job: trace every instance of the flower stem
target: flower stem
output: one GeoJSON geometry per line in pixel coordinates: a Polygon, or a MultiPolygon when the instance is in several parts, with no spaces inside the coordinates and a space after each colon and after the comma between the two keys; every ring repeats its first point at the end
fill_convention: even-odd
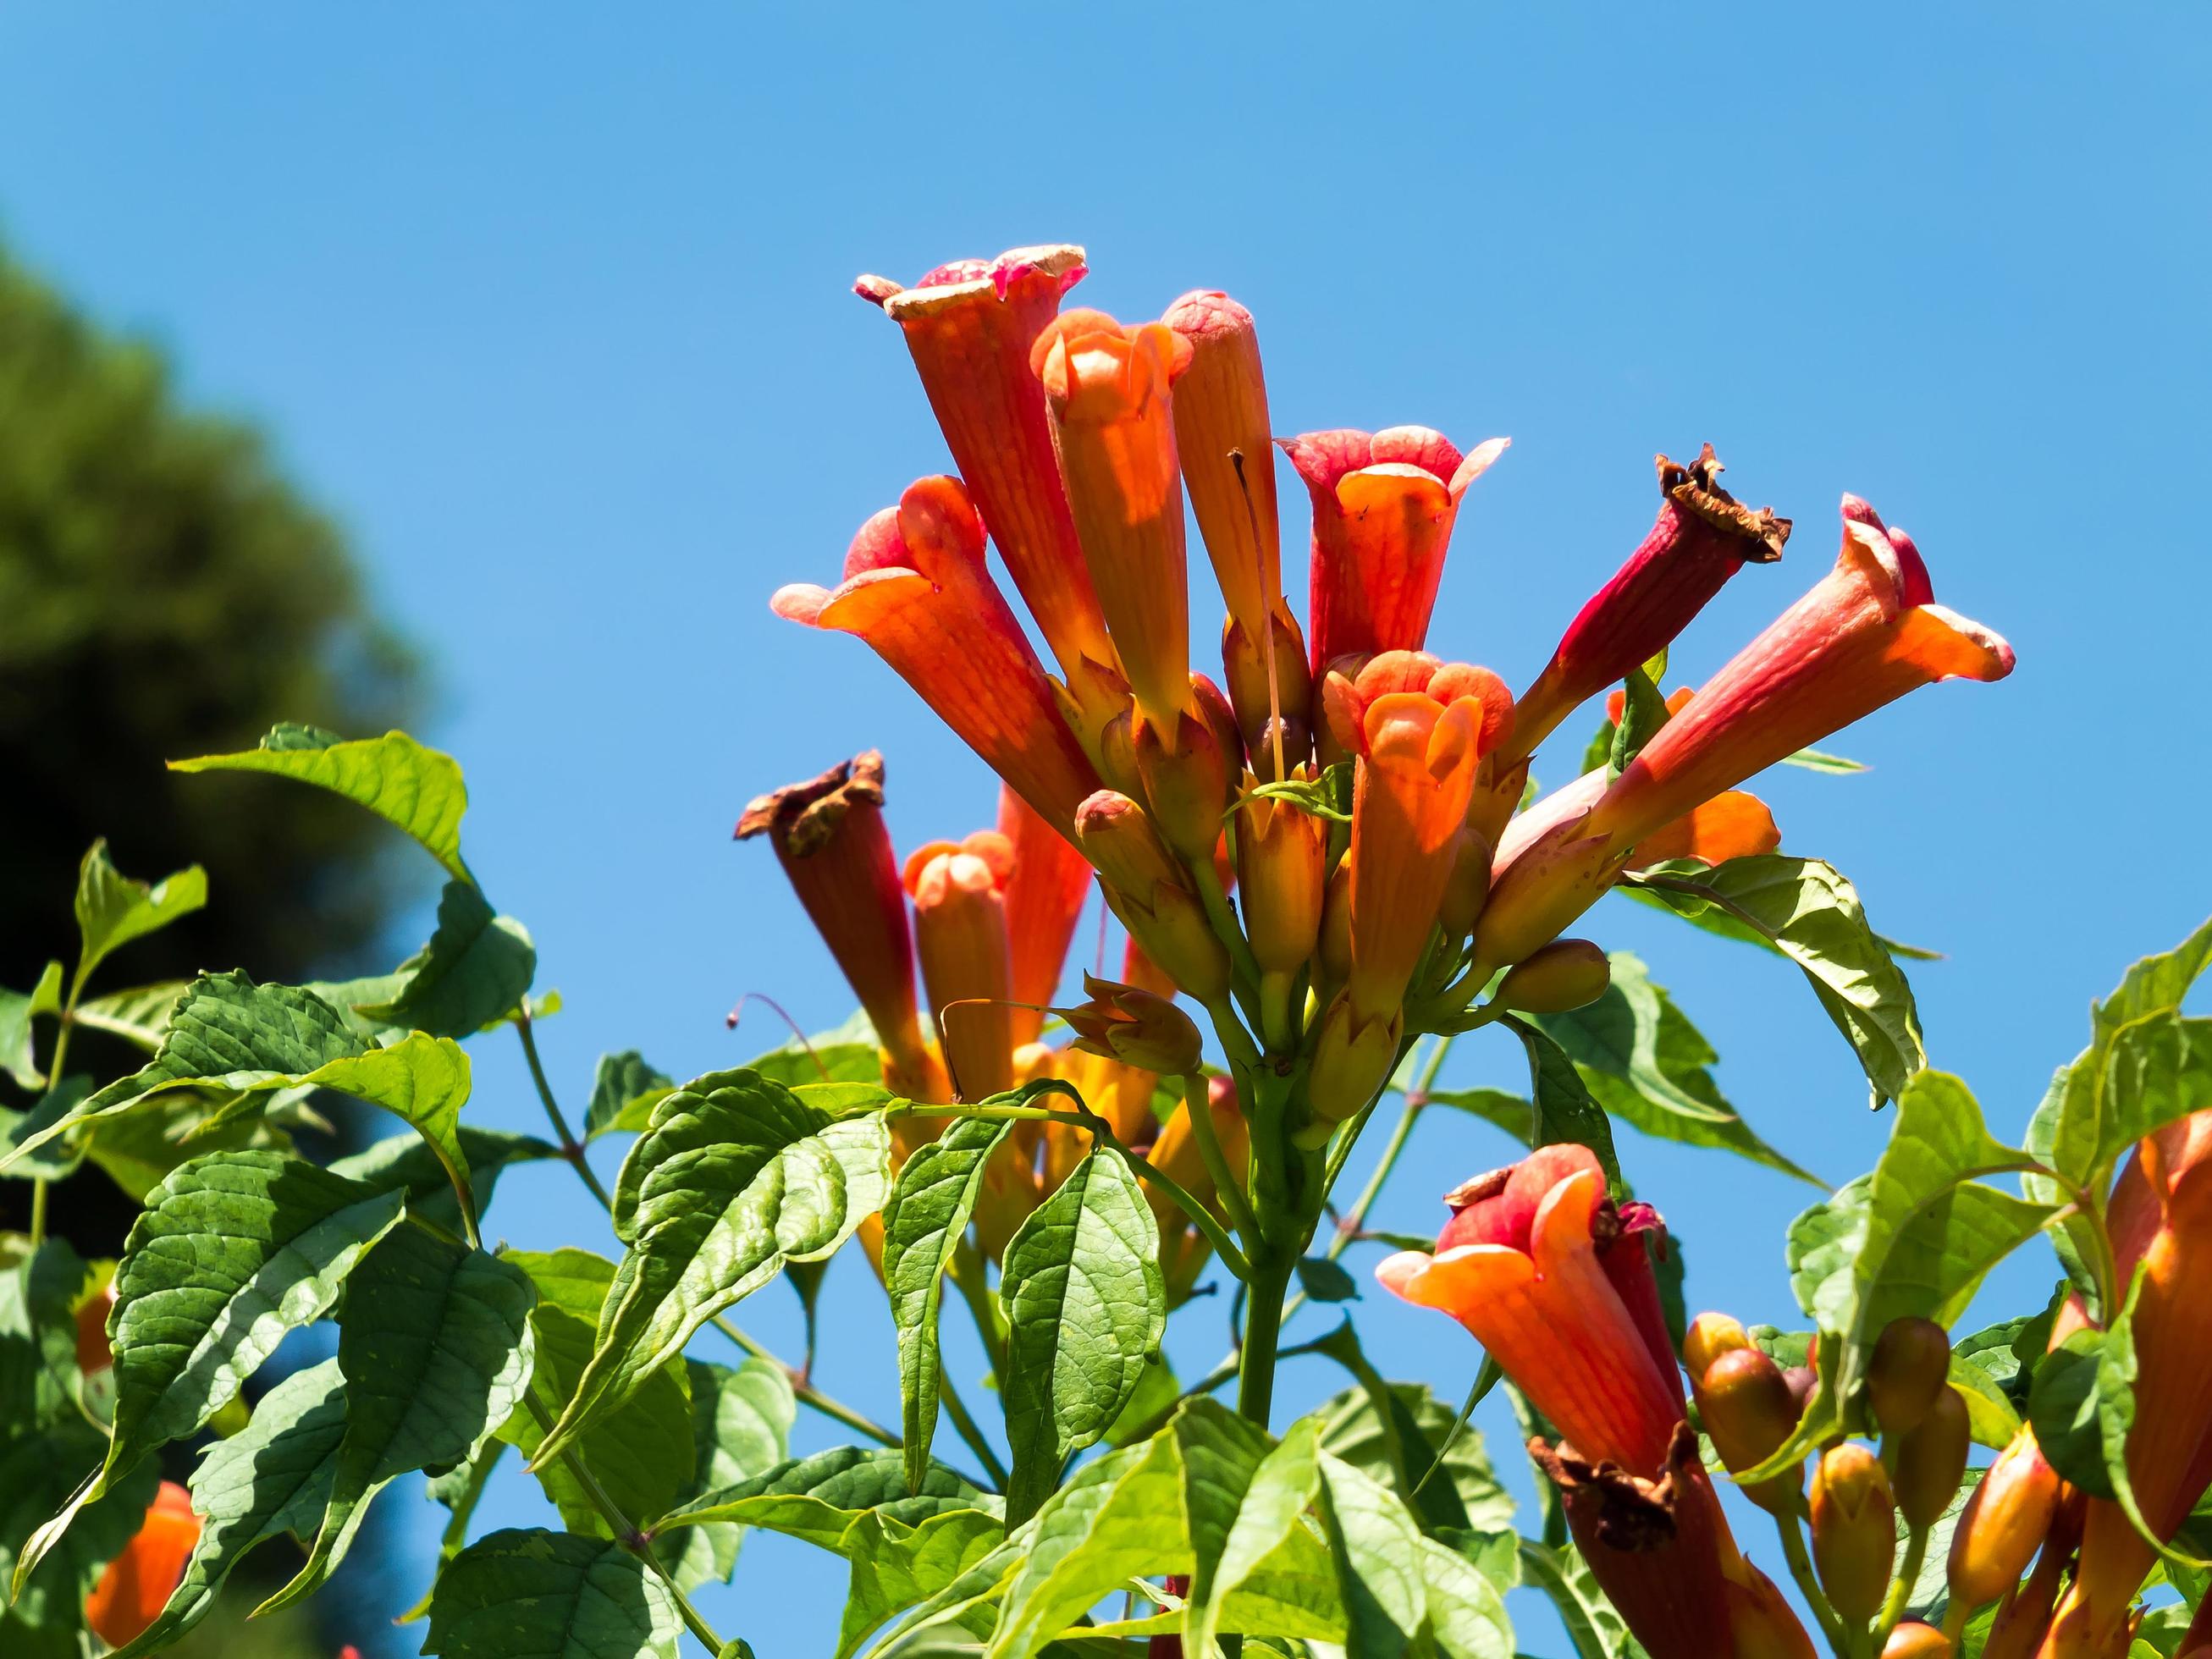
{"type": "Polygon", "coordinates": [[[1904,1558],[1875,1628],[1872,1649],[1879,1654],[1904,1613],[1911,1589],[1919,1577],[1929,1544],[1929,1528],[1908,1525],[1906,1544],[1904,1558]]]}
{"type": "Polygon", "coordinates": [[[1264,1430],[1268,1426],[1285,1295],[1294,1267],[1294,1259],[1269,1248],[1255,1256],[1249,1276],[1246,1326],[1238,1363],[1239,1384],[1237,1407],[1239,1413],[1264,1430]]]}
{"type": "Polygon", "coordinates": [[[1229,1213],[1231,1222],[1248,1244],[1258,1237],[1257,1222],[1245,1197],[1242,1176],[1230,1168],[1217,1133],[1208,1097],[1208,1085],[1202,1074],[1193,1073],[1183,1079],[1184,1100],[1194,1139],[1219,1200],[1229,1213]]]}
{"type": "MultiPolygon", "coordinates": [[[[715,1328],[752,1357],[771,1361],[782,1368],[799,1401],[885,1447],[896,1449],[902,1443],[898,1435],[813,1387],[800,1372],[725,1318],[716,1316],[711,1322],[715,1328]]],[[[538,1095],[554,1133],[560,1138],[563,1156],[604,1210],[611,1212],[611,1198],[584,1158],[582,1148],[574,1139],[539,1060],[526,1012],[515,1021],[538,1095]]]]}
{"type": "Polygon", "coordinates": [[[975,1457],[994,1488],[1003,1492],[1010,1477],[976,1422],[952,1386],[949,1376],[940,1375],[939,1382],[939,1400],[954,1427],[975,1457]]]}
{"type": "MultiPolygon", "coordinates": [[[[636,1557],[661,1580],[690,1632],[717,1656],[726,1649],[722,1638],[694,1607],[669,1568],[659,1559],[651,1537],[628,1517],[573,1448],[558,1455],[587,1499],[606,1522],[619,1546],[636,1557]]],[[[526,1401],[542,1433],[550,1433],[554,1425],[552,1414],[532,1390],[526,1393],[526,1401]]]]}
{"type": "Polygon", "coordinates": [[[1416,1120],[1425,1108],[1454,1039],[1449,1035],[1438,1036],[1411,1088],[1407,1091],[1403,1109],[1363,1190],[1342,1218],[1326,1253],[1332,1261],[1340,1256],[1359,1231],[1409,1140],[1416,1120]]]}
{"type": "Polygon", "coordinates": [[[49,1183],[46,1178],[39,1177],[33,1181],[29,1222],[29,1241],[31,1248],[35,1251],[42,1243],[46,1237],[49,1183]]]}
{"type": "Polygon", "coordinates": [[[1774,1517],[1785,1561],[1791,1574],[1832,1652],[1841,1655],[1848,1652],[1846,1632],[1820,1587],[1796,1516],[1793,1513],[1774,1517]]]}

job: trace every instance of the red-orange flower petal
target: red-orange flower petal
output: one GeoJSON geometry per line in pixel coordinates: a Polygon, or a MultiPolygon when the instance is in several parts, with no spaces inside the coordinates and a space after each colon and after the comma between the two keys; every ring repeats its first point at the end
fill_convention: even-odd
{"type": "MultiPolygon", "coordinates": [[[[1057,995],[1068,948],[1092,880],[1092,871],[1086,859],[1011,789],[1001,789],[998,830],[1012,849],[1012,868],[1002,886],[1012,956],[1012,993],[1016,1004],[1050,1005],[1057,995]]],[[[1044,1018],[1038,1007],[1016,1007],[1012,1012],[1013,1042],[1017,1048],[1036,1041],[1044,1018]]]]}
{"type": "Polygon", "coordinates": [[[1012,848],[996,832],[979,832],[957,847],[941,844],[921,848],[908,860],[904,883],[914,901],[915,936],[926,988],[941,1033],[945,1060],[961,1098],[972,1103],[1013,1086],[1011,953],[1000,881],[1012,863],[1012,848]]]}
{"type": "Polygon", "coordinates": [[[910,289],[881,277],[862,276],[854,289],[899,323],[958,471],[970,489],[1017,588],[1071,683],[1081,682],[1087,665],[1114,671],[1115,661],[1068,507],[1041,388],[1030,366],[1030,347],[1057,313],[1061,296],[1085,274],[1083,249],[1067,245],[1014,249],[991,261],[963,260],[938,267],[910,289]]]}
{"type": "Polygon", "coordinates": [[[176,1482],[164,1480],[137,1533],[106,1567],[85,1601],[85,1620],[94,1633],[112,1647],[131,1642],[152,1625],[179,1583],[201,1532],[201,1521],[191,1507],[189,1492],[176,1482]]]}
{"type": "Polygon", "coordinates": [[[1281,444],[1310,489],[1313,515],[1310,602],[1311,668],[1316,675],[1341,655],[1400,649],[1418,650],[1424,644],[1455,516],[1466,490],[1509,445],[1509,439],[1491,439],[1464,457],[1440,433],[1421,427],[1397,427],[1370,434],[1346,429],[1305,434],[1281,444]]]}
{"type": "Polygon", "coordinates": [[[1099,783],[1020,627],[984,568],[981,526],[958,479],[939,477],[920,480],[904,493],[897,507],[878,514],[860,529],[847,557],[843,580],[835,591],[799,583],[779,589],[770,603],[777,614],[809,625],[851,633],[863,639],[921,695],[938,715],[1060,834],[1071,834],[1074,809],[1099,783]]]}
{"type": "Polygon", "coordinates": [[[1254,322],[1250,312],[1219,290],[1193,290],[1172,303],[1162,318],[1194,349],[1189,368],[1175,386],[1173,410],[1179,458],[1193,508],[1231,617],[1255,639],[1263,633],[1268,606],[1281,598],[1278,505],[1267,395],[1254,322]]]}

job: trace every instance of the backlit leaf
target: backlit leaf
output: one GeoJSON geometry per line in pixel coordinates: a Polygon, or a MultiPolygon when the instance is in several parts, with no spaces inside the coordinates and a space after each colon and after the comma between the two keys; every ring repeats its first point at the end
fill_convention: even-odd
{"type": "Polygon", "coordinates": [[[439,1577],[430,1603],[430,1626],[422,1651],[452,1659],[676,1659],[682,1621],[665,1587],[617,1542],[571,1534],[511,1528],[489,1534],[465,1548],[439,1577]]]}
{"type": "Polygon", "coordinates": [[[208,897],[205,871],[196,864],[151,884],[124,877],[108,859],[105,840],[95,841],[82,860],[74,906],[81,941],[79,960],[71,983],[72,998],[106,956],[135,939],[144,936],[204,907],[208,897]]]}

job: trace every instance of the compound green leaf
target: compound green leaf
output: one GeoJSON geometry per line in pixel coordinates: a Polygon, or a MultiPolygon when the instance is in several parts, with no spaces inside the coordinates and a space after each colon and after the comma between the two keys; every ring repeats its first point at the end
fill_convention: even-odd
{"type": "Polygon", "coordinates": [[[1634,954],[1623,951],[1611,953],[1611,980],[1606,994],[1595,1003],[1567,1013],[1533,1017],[1533,1022],[1566,1051],[1592,1095],[1608,1112],[1650,1136],[1729,1152],[1817,1186],[1826,1184],[1763,1141],[1723,1097],[1710,1073],[1719,1055],[1634,954]]]}
{"type": "Polygon", "coordinates": [[[404,830],[457,878],[469,878],[460,852],[459,830],[468,799],[461,770],[453,758],[395,730],[380,738],[349,741],[319,728],[282,723],[252,750],[169,762],[169,769],[187,773],[224,770],[270,774],[319,787],[352,800],[404,830]]]}
{"type": "Polygon", "coordinates": [[[602,1314],[595,1352],[567,1412],[539,1451],[541,1461],[573,1440],[597,1413],[618,1407],[648,1372],[678,1354],[698,1327],[772,1278],[786,1261],[826,1258],[884,1201],[888,1188],[889,1133],[880,1114],[841,1119],[809,1104],[783,1086],[743,1071],[708,1074],[664,1099],[626,1160],[617,1182],[614,1217],[618,1234],[631,1243],[602,1314]]]}
{"type": "Polygon", "coordinates": [[[123,877],[108,859],[105,839],[94,841],[82,861],[74,908],[81,940],[79,960],[71,984],[72,998],[109,953],[136,939],[146,935],[204,907],[207,898],[207,881],[203,867],[194,865],[152,884],[123,877]]]}
{"type": "Polygon", "coordinates": [[[441,895],[435,929],[425,945],[396,970],[400,986],[388,1000],[356,1006],[359,1013],[379,1023],[439,1036],[465,1037],[501,1018],[517,1006],[534,979],[537,953],[528,932],[514,919],[497,915],[473,882],[456,878],[447,883],[441,895]]]}
{"type": "Polygon", "coordinates": [[[1470,1559],[1432,1538],[1419,1539],[1418,1568],[1426,1596],[1426,1637],[1443,1659],[1512,1659],[1515,1651],[1511,1624],[1500,1590],[1470,1559]]]}
{"type": "Polygon", "coordinates": [[[450,1659],[676,1659],[681,1623],[673,1599],[639,1559],[613,1540],[544,1530],[510,1529],[490,1534],[461,1552],[440,1576],[430,1601],[430,1625],[422,1651],[450,1659]]]}
{"type": "Polygon", "coordinates": [[[291,1604],[319,1588],[349,1542],[375,1492],[392,1480],[416,1469],[447,1469],[468,1461],[520,1402],[532,1371],[531,1313],[537,1294],[527,1275],[509,1262],[411,1223],[388,1233],[351,1276],[340,1317],[339,1364],[346,1383],[348,1423],[335,1462],[330,1499],[306,1564],[293,1581],[264,1603],[261,1612],[291,1604]]]}
{"type": "Polygon", "coordinates": [[[1149,1361],[1158,1354],[1167,1315],[1157,1224],[1133,1170],[1119,1150],[1108,1145],[1088,1152],[1055,1193],[1026,1218],[1004,1252],[1000,1290],[1009,1328],[1003,1391],[1012,1473],[1006,1498],[1010,1524],[1027,1518],[1056,1485],[1066,1457],[1100,1439],[1133,1393],[1149,1361]]]}
{"type": "Polygon", "coordinates": [[[1904,974],[1869,924],[1856,890],[1834,867],[1822,861],[1764,854],[1735,858],[1715,867],[1685,860],[1656,866],[1623,890],[1684,917],[1708,931],[1765,945],[1791,959],[1805,973],[1825,1011],[1849,1040],[1869,1079],[1877,1105],[1898,1097],[1907,1079],[1927,1064],[1914,999],[1904,974]]]}
{"type": "Polygon", "coordinates": [[[1299,1529],[1320,1489],[1318,1442],[1321,1424],[1310,1416],[1293,1425],[1279,1444],[1267,1449],[1231,1487],[1236,1498],[1232,1517],[1226,1528],[1209,1528],[1202,1536],[1194,1528],[1194,1572],[1185,1605],[1182,1632],[1186,1652],[1206,1653],[1220,1629],[1227,1598],[1250,1581],[1299,1529]]]}
{"type": "Polygon", "coordinates": [[[964,1119],[951,1123],[941,1137],[918,1148],[903,1164],[884,1212],[883,1270],[897,1336],[903,1437],[909,1480],[918,1485],[927,1467],[938,1414],[941,1376],[939,1324],[944,1277],[972,1215],[989,1158],[1015,1127],[1012,1120],[964,1119]]]}
{"type": "Polygon", "coordinates": [[[152,1626],[112,1656],[112,1659],[137,1659],[177,1642],[211,1611],[225,1580],[243,1557],[261,1543],[283,1535],[312,1536],[328,1505],[337,1451],[346,1425],[345,1383],[335,1357],[283,1380],[264,1397],[243,1431],[210,1444],[190,1481],[193,1507],[202,1520],[202,1532],[181,1580],[152,1626]]]}

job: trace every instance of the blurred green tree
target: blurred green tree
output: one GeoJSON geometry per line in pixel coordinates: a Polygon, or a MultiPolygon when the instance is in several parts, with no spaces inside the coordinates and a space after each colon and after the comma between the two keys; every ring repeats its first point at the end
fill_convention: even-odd
{"type": "Polygon", "coordinates": [[[261,435],[245,423],[183,408],[155,349],[100,330],[0,252],[0,775],[6,807],[0,868],[0,983],[27,988],[48,957],[69,954],[76,867],[90,841],[105,835],[118,867],[149,878],[196,861],[208,868],[212,902],[197,915],[133,949],[128,971],[143,981],[236,963],[264,978],[293,979],[348,969],[374,938],[400,878],[373,820],[341,801],[264,779],[210,790],[162,769],[167,758],[249,746],[277,719],[303,720],[364,736],[404,723],[416,705],[416,664],[398,636],[370,613],[339,530],[283,479],[261,435]]]}

